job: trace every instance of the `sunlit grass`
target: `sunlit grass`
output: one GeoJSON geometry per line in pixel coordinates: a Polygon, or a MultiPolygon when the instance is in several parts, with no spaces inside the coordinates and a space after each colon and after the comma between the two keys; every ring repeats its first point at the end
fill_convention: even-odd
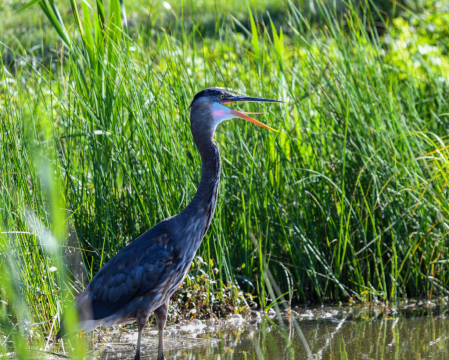
{"type": "MultiPolygon", "coordinates": [[[[54,333],[65,299],[71,299],[115,253],[163,218],[177,214],[191,201],[200,177],[200,159],[191,137],[188,106],[194,94],[207,86],[224,86],[238,93],[285,100],[286,106],[241,105],[250,111],[266,111],[261,120],[280,131],[277,136],[237,120],[221,124],[215,138],[221,151],[223,167],[219,201],[214,221],[198,252],[211,279],[220,280],[208,290],[212,293],[225,284],[239,283],[243,292],[253,292],[263,309],[284,292],[286,300],[321,302],[391,300],[408,296],[439,296],[448,292],[447,228],[448,224],[447,165],[449,160],[447,134],[447,84],[429,61],[420,56],[421,72],[406,73],[396,67],[390,49],[370,30],[370,14],[359,17],[354,9],[338,21],[321,8],[328,22],[319,29],[311,29],[296,6],[288,7],[288,32],[253,20],[251,28],[240,34],[233,30],[236,25],[229,17],[222,20],[215,39],[199,38],[181,31],[182,38],[177,40],[159,28],[148,43],[131,40],[118,17],[106,18],[107,29],[101,33],[102,23],[95,17],[86,17],[87,7],[70,30],[59,29],[67,37],[50,64],[39,65],[24,51],[14,55],[24,64],[15,68],[1,67],[0,80],[1,239],[0,243],[1,263],[16,275],[0,275],[2,311],[38,324],[41,331],[54,333]],[[56,249],[50,249],[41,239],[55,239],[56,249]],[[14,308],[16,296],[21,297],[20,311],[14,308]],[[64,271],[74,274],[70,281],[65,278],[64,271]],[[12,280],[17,289],[7,292],[12,280]]],[[[118,0],[111,3],[118,9],[118,0]]]]}

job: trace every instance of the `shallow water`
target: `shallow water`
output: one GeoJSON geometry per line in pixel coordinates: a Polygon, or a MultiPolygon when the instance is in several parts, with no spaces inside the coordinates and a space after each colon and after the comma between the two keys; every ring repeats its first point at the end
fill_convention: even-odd
{"type": "MultiPolygon", "coordinates": [[[[234,317],[226,320],[213,322],[201,322],[197,320],[188,323],[168,327],[165,333],[165,359],[212,359],[216,360],[235,359],[327,359],[331,360],[340,359],[407,359],[449,359],[449,308],[436,307],[425,302],[402,307],[399,311],[394,309],[378,307],[350,308],[326,307],[310,308],[296,308],[289,314],[283,313],[281,317],[271,313],[268,317],[254,312],[251,317],[244,318],[234,317]]],[[[110,338],[108,342],[96,345],[92,358],[105,359],[134,359],[134,346],[137,336],[136,329],[123,329],[110,338]]],[[[157,332],[155,327],[148,327],[144,335],[141,359],[156,359],[157,349],[157,332]]]]}

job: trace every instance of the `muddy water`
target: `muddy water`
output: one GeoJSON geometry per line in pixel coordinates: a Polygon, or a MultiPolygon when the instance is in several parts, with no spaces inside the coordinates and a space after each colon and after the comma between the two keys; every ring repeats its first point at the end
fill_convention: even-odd
{"type": "MultiPolygon", "coordinates": [[[[195,320],[189,323],[168,327],[165,334],[166,359],[212,359],[216,360],[235,359],[247,360],[252,359],[327,359],[331,360],[342,359],[402,359],[406,360],[419,359],[449,359],[449,307],[439,308],[425,302],[420,304],[412,304],[397,310],[389,308],[339,308],[335,307],[321,308],[296,308],[289,314],[278,315],[272,314],[267,317],[258,313],[246,318],[236,316],[226,320],[213,322],[202,322],[195,320]]],[[[134,329],[123,329],[120,333],[110,337],[108,342],[97,345],[92,358],[107,359],[134,359],[134,345],[136,341],[136,333],[134,329]]],[[[156,359],[157,347],[156,348],[157,332],[154,327],[147,327],[144,338],[142,359],[156,359]]]]}

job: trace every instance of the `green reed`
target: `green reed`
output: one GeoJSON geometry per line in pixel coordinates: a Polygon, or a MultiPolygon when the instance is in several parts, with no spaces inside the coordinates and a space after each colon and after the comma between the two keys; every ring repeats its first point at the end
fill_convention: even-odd
{"type": "MultiPolygon", "coordinates": [[[[307,302],[367,301],[379,298],[389,300],[407,296],[437,296],[447,293],[448,276],[447,243],[448,208],[447,201],[447,85],[427,60],[420,58],[422,73],[400,71],[374,30],[370,7],[348,8],[344,17],[337,18],[324,5],[318,8],[326,22],[318,28],[311,27],[298,8],[290,4],[281,30],[249,13],[248,29],[225,15],[217,28],[215,38],[202,38],[193,32],[187,33],[179,19],[174,34],[154,27],[151,37],[132,36],[121,20],[119,0],[113,0],[104,12],[101,0],[91,9],[83,2],[81,12],[73,11],[73,26],[67,27],[59,17],[53,0],[43,0],[38,4],[62,39],[51,64],[35,64],[25,50],[3,43],[25,64],[9,70],[4,64],[0,69],[0,110],[1,126],[0,155],[1,261],[17,273],[14,281],[30,314],[30,319],[49,332],[66,299],[70,299],[117,252],[157,222],[182,210],[193,197],[200,177],[200,159],[189,130],[189,104],[194,94],[207,86],[224,86],[237,92],[287,101],[283,106],[244,104],[246,110],[267,112],[260,119],[281,131],[277,135],[235,119],[220,126],[215,137],[221,151],[223,167],[219,201],[214,221],[198,252],[208,266],[209,275],[227,283],[238,282],[243,291],[255,294],[264,308],[283,293],[288,301],[307,302]],[[53,234],[59,253],[47,250],[41,234],[53,234]],[[50,177],[55,184],[51,191],[45,189],[50,177]],[[270,288],[274,280],[278,293],[270,288]]],[[[6,312],[13,305],[12,293],[5,290],[12,277],[0,275],[6,312]]]]}

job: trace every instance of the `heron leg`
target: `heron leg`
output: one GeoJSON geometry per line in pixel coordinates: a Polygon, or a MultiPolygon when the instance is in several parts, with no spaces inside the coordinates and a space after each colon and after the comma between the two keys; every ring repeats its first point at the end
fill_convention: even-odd
{"type": "Polygon", "coordinates": [[[163,333],[165,326],[167,318],[169,304],[169,300],[167,302],[154,311],[154,312],[156,319],[159,332],[159,334],[158,355],[157,360],[164,360],[164,352],[163,333]]]}
{"type": "Polygon", "coordinates": [[[137,322],[138,330],[138,337],[136,354],[134,360],[140,360],[140,352],[142,333],[149,316],[149,314],[141,312],[142,313],[138,312],[137,319],[136,324],[137,322]]]}
{"type": "Polygon", "coordinates": [[[138,332],[138,338],[136,354],[134,360],[140,360],[140,352],[141,342],[142,330],[144,329],[139,329],[138,332]]]}

